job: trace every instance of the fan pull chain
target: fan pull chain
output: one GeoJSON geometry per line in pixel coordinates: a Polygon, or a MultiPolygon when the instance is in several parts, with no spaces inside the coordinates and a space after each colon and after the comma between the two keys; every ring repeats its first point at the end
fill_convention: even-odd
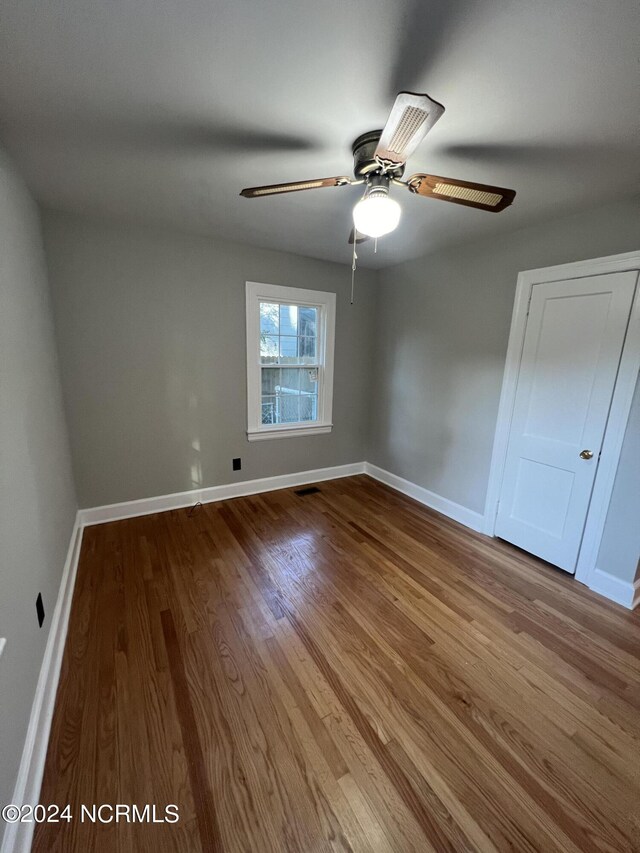
{"type": "Polygon", "coordinates": [[[374,254],[377,254],[377,247],[378,237],[374,238],[374,254]]]}
{"type": "Polygon", "coordinates": [[[350,305],[354,303],[354,296],[355,276],[357,257],[356,247],[357,235],[358,231],[354,229],[353,255],[352,262],[351,291],[350,305]]]}

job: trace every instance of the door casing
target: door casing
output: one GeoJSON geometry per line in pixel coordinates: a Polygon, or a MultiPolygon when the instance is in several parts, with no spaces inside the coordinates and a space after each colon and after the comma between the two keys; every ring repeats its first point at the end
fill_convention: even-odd
{"type": "MultiPolygon", "coordinates": [[[[534,285],[554,281],[559,281],[632,270],[640,271],[640,250],[617,255],[521,272],[518,277],[491,463],[484,517],[484,533],[494,537],[498,504],[503,477],[530,300],[534,285]]],[[[640,368],[640,284],[636,283],[636,288],[603,443],[576,567],[575,578],[588,586],[590,577],[595,568],[637,379],[640,368]]]]}

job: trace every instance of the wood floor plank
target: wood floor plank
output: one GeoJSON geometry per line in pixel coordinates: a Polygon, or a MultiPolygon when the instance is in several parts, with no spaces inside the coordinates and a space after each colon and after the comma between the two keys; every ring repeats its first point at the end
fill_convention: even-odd
{"type": "Polygon", "coordinates": [[[635,851],[640,845],[640,617],[599,598],[565,574],[503,542],[470,531],[363,475],[319,484],[317,492],[302,498],[291,489],[107,524],[85,530],[40,801],[44,803],[98,804],[179,805],[178,823],[82,822],[37,825],[34,851],[154,851],[260,851],[266,853],[457,851],[635,851]]]}
{"type": "Polygon", "coordinates": [[[195,801],[196,818],[202,849],[213,853],[217,853],[223,849],[216,811],[216,806],[206,772],[194,714],[190,699],[187,681],[174,623],[170,610],[164,610],[161,614],[161,621],[176,699],[177,712],[186,749],[192,793],[195,801]]]}

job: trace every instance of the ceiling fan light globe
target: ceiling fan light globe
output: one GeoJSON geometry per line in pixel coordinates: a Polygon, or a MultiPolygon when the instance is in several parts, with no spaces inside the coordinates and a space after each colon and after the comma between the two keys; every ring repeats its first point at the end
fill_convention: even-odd
{"type": "Polygon", "coordinates": [[[354,208],[353,213],[354,226],[358,233],[375,238],[380,237],[391,232],[396,229],[399,223],[401,214],[401,207],[399,203],[385,195],[371,195],[357,202],[354,208]]]}

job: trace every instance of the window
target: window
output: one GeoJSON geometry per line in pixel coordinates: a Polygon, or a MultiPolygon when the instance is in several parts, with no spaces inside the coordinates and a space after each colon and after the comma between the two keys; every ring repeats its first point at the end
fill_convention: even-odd
{"type": "Polygon", "coordinates": [[[333,347],[335,319],[335,294],[326,292],[246,282],[248,425],[248,439],[253,440],[330,432],[332,427],[333,347]]]}

